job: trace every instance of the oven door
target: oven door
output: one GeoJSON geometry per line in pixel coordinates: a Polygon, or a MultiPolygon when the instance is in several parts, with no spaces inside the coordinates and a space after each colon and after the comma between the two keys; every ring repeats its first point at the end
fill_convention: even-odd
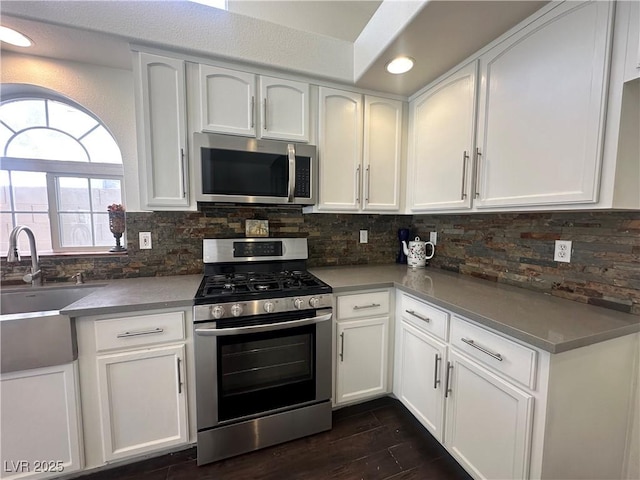
{"type": "Polygon", "coordinates": [[[331,395],[331,308],[233,319],[228,322],[218,321],[195,324],[195,336],[197,425],[199,431],[260,416],[329,400],[331,395]]]}

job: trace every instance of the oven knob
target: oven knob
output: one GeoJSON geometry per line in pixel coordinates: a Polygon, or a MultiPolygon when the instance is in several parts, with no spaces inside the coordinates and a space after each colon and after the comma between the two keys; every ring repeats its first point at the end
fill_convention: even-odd
{"type": "Polygon", "coordinates": [[[309,300],[309,305],[313,308],[317,308],[319,305],[319,299],[316,297],[311,297],[309,300]]]}
{"type": "Polygon", "coordinates": [[[274,306],[273,302],[266,301],[264,305],[264,310],[268,313],[272,313],[274,310],[274,306]]]}
{"type": "Polygon", "coordinates": [[[294,307],[297,309],[301,309],[303,305],[303,300],[300,298],[296,298],[294,301],[294,307]]]}
{"type": "Polygon", "coordinates": [[[238,304],[234,304],[231,308],[231,314],[235,317],[237,317],[241,315],[243,311],[242,305],[238,304]]]}
{"type": "Polygon", "coordinates": [[[224,309],[223,307],[218,305],[211,308],[211,313],[214,319],[219,319],[223,317],[225,313],[224,309]]]}

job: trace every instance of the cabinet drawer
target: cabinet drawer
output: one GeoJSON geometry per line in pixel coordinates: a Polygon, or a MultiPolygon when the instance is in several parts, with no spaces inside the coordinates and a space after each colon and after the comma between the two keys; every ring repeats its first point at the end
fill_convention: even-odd
{"type": "Polygon", "coordinates": [[[536,351],[453,316],[451,324],[451,344],[468,355],[497,371],[530,388],[535,389],[536,371],[536,351]]]}
{"type": "Polygon", "coordinates": [[[341,319],[365,317],[369,317],[388,314],[389,312],[389,291],[381,291],[379,292],[373,292],[358,294],[339,296],[337,300],[338,314],[338,318],[341,319]]]}
{"type": "Polygon", "coordinates": [[[185,338],[184,321],[184,312],[171,312],[96,321],[95,325],[96,345],[96,351],[100,351],[133,347],[181,340],[185,338]]]}
{"type": "Polygon", "coordinates": [[[420,329],[446,341],[449,314],[424,302],[405,294],[399,294],[398,311],[400,316],[406,319],[420,329]]]}

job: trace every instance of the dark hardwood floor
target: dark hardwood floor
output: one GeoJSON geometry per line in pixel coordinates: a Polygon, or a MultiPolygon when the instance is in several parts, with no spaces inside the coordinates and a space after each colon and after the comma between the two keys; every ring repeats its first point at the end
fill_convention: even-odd
{"type": "Polygon", "coordinates": [[[466,473],[398,401],[390,398],[383,398],[335,411],[333,415],[333,430],[200,467],[196,465],[196,452],[195,448],[80,477],[80,480],[107,480],[118,479],[135,480],[236,480],[257,479],[261,480],[320,479],[361,480],[424,480],[429,479],[450,480],[467,480],[471,478],[466,473]]]}

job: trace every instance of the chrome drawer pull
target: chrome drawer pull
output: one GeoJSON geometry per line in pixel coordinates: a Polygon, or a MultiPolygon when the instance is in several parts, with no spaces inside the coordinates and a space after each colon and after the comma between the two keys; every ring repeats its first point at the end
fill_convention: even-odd
{"type": "Polygon", "coordinates": [[[417,318],[426,322],[430,322],[430,318],[423,316],[419,314],[412,310],[405,310],[405,312],[416,317],[417,318]]]}
{"type": "Polygon", "coordinates": [[[448,398],[450,392],[451,394],[452,390],[450,387],[451,373],[453,369],[453,365],[451,362],[447,362],[447,367],[445,383],[445,398],[448,398]]]}
{"type": "Polygon", "coordinates": [[[344,355],[344,333],[343,331],[340,335],[341,341],[341,346],[339,355],[341,363],[342,361],[343,363],[344,355]]]}
{"type": "Polygon", "coordinates": [[[159,333],[163,333],[164,329],[159,327],[156,328],[152,330],[134,331],[129,332],[129,331],[123,333],[117,334],[117,338],[123,338],[137,336],[155,334],[159,333]]]}
{"type": "Polygon", "coordinates": [[[434,383],[432,388],[437,389],[438,384],[442,382],[441,381],[438,377],[438,370],[439,364],[441,360],[441,357],[436,352],[435,357],[434,378],[434,383]]]}
{"type": "Polygon", "coordinates": [[[462,341],[467,344],[496,359],[499,361],[503,361],[503,358],[501,354],[492,352],[481,346],[480,346],[474,342],[474,340],[463,338],[461,338],[462,341]]]}
{"type": "Polygon", "coordinates": [[[356,305],[353,308],[353,310],[358,310],[372,308],[376,308],[381,306],[380,304],[372,303],[372,304],[360,306],[356,305]]]}

